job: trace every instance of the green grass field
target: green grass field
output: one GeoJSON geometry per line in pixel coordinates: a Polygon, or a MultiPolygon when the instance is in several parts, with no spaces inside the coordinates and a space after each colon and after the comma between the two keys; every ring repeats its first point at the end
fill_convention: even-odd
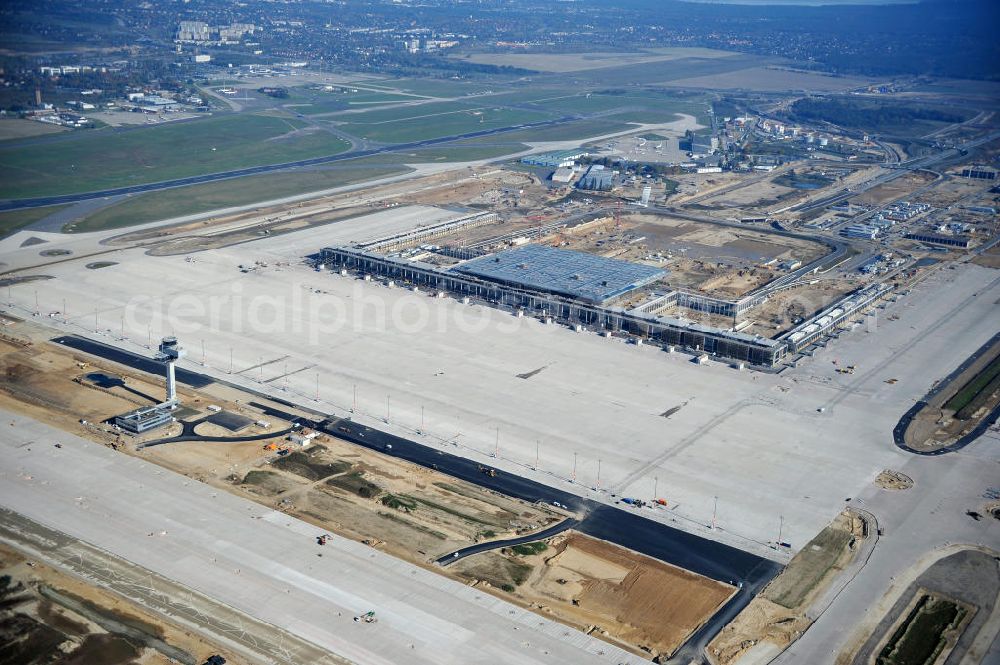
{"type": "Polygon", "coordinates": [[[410,169],[392,164],[351,163],[338,168],[254,176],[142,194],[100,211],[64,228],[64,232],[77,233],[127,227],[179,216],[200,213],[222,208],[249,204],[338,187],[396,174],[406,173],[410,169]]]}
{"type": "Polygon", "coordinates": [[[876,665],[923,665],[934,663],[946,644],[945,633],[961,624],[967,613],[966,609],[949,600],[924,595],[908,617],[897,629],[876,660],[876,665]]]}
{"type": "Polygon", "coordinates": [[[790,609],[794,609],[803,603],[809,594],[830,570],[844,551],[852,537],[848,531],[828,526],[799,551],[782,574],[774,580],[765,592],[765,597],[778,604],[790,609]]]}
{"type": "Polygon", "coordinates": [[[479,145],[463,142],[434,147],[421,150],[393,153],[393,158],[400,162],[413,163],[450,162],[458,162],[473,161],[485,159],[496,159],[529,149],[526,145],[519,143],[506,143],[497,138],[493,141],[479,145]]]}
{"type": "Polygon", "coordinates": [[[365,83],[366,87],[376,88],[383,88],[389,91],[398,90],[410,93],[432,97],[458,97],[491,89],[495,91],[499,89],[496,85],[483,82],[475,82],[457,81],[446,79],[396,79],[392,80],[365,83]]]}
{"type": "MultiPolygon", "coordinates": [[[[400,143],[422,140],[520,124],[542,120],[550,118],[549,114],[527,111],[492,108],[453,110],[429,114],[427,106],[412,107],[426,110],[421,116],[403,120],[389,120],[371,121],[372,116],[380,117],[382,112],[376,111],[359,116],[357,120],[339,126],[338,128],[352,135],[386,143],[400,143]]],[[[386,109],[385,113],[408,110],[406,109],[386,109]]]]}
{"type": "Polygon", "coordinates": [[[952,410],[960,417],[964,419],[971,415],[963,412],[978,397],[982,394],[987,394],[991,393],[1000,377],[1000,356],[998,356],[951,397],[945,405],[946,409],[952,410]]]}
{"type": "Polygon", "coordinates": [[[594,137],[626,130],[636,125],[614,120],[596,119],[569,122],[549,127],[545,127],[522,130],[516,130],[502,134],[497,137],[505,141],[522,141],[529,142],[546,141],[579,140],[583,141],[594,137]]]}
{"type": "Polygon", "coordinates": [[[388,92],[374,92],[360,89],[357,93],[329,92],[300,87],[290,89],[288,98],[280,101],[289,111],[309,116],[318,114],[333,113],[350,109],[361,108],[376,108],[380,105],[418,100],[419,98],[408,95],[401,95],[388,92]]]}
{"type": "Polygon", "coordinates": [[[321,130],[289,135],[306,125],[302,121],[273,116],[255,115],[229,115],[118,132],[107,130],[81,132],[78,136],[46,146],[40,145],[0,149],[0,167],[6,175],[0,184],[0,198],[23,198],[97,190],[159,181],[189,176],[339,153],[350,147],[345,141],[321,130]]]}
{"type": "Polygon", "coordinates": [[[0,213],[0,238],[4,238],[29,225],[67,207],[66,205],[59,205],[36,208],[31,208],[0,213]]]}
{"type": "Polygon", "coordinates": [[[462,101],[449,101],[445,102],[433,102],[413,104],[401,107],[384,109],[373,108],[360,114],[356,113],[346,114],[337,119],[347,122],[371,124],[392,122],[420,118],[432,118],[440,115],[464,111],[476,108],[478,104],[462,101]]]}

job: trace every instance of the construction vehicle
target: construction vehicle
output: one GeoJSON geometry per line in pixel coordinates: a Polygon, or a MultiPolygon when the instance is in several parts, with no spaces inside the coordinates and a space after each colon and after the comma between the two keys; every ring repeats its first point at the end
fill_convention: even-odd
{"type": "Polygon", "coordinates": [[[366,613],[353,618],[355,622],[376,623],[377,619],[374,611],[370,611],[366,613]]]}
{"type": "Polygon", "coordinates": [[[496,477],[497,473],[495,469],[493,468],[480,465],[479,467],[479,471],[485,474],[490,477],[496,477]]]}

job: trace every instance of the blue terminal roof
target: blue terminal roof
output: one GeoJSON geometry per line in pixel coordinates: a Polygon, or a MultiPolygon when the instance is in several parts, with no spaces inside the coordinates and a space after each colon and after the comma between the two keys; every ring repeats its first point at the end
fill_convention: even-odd
{"type": "Polygon", "coordinates": [[[571,297],[593,303],[604,303],[665,276],[667,271],[656,268],[621,260],[605,258],[596,255],[532,244],[471,260],[453,267],[451,270],[488,280],[571,297]]]}

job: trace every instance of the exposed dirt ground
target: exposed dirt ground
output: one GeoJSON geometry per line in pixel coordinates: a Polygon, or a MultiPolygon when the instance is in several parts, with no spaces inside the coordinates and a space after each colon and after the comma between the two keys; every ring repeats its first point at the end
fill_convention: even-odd
{"type": "Polygon", "coordinates": [[[693,289],[721,297],[737,297],[772,280],[784,273],[760,264],[768,260],[793,258],[806,263],[822,255],[827,250],[816,243],[790,238],[781,238],[752,229],[737,229],[649,214],[622,215],[618,222],[608,217],[569,229],[545,240],[550,244],[565,248],[662,267],[670,271],[661,287],[693,289]]]}
{"type": "Polygon", "coordinates": [[[904,441],[910,446],[918,450],[927,451],[938,449],[955,441],[974,429],[1000,402],[1000,382],[994,380],[988,383],[968,406],[957,412],[948,407],[948,403],[956,393],[964,388],[1000,356],[1000,342],[985,352],[963,372],[954,378],[948,386],[937,393],[919,413],[911,421],[904,434],[904,441]]]}
{"type": "Polygon", "coordinates": [[[920,196],[920,201],[925,202],[937,208],[945,208],[967,197],[985,193],[994,183],[990,181],[974,180],[960,177],[961,166],[948,173],[951,177],[920,196]]]}
{"type": "Polygon", "coordinates": [[[808,317],[839,299],[850,291],[857,288],[858,284],[847,280],[837,279],[824,279],[774,294],[763,304],[749,313],[748,319],[754,322],[745,332],[771,337],[779,331],[791,328],[795,322],[808,317]]]}
{"type": "MultiPolygon", "coordinates": [[[[577,535],[560,538],[546,553],[527,557],[491,552],[443,569],[432,562],[438,557],[473,543],[531,533],[566,517],[551,507],[515,500],[433,471],[320,434],[305,448],[278,437],[263,440],[226,443],[179,442],[137,449],[136,444],[180,433],[179,424],[136,438],[114,434],[102,421],[143,401],[131,390],[159,399],[164,389],[154,380],[109,363],[76,357],[70,350],[47,343],[42,329],[24,321],[0,339],[0,404],[80,435],[295,516],[317,526],[317,535],[328,533],[357,540],[411,562],[463,580],[485,580],[484,589],[640,653],[655,655],[673,650],[732,593],[732,588],[611,545],[577,535]],[[101,389],[93,386],[94,374],[125,379],[124,384],[101,389]]],[[[198,391],[182,390],[182,403],[191,410],[179,416],[189,422],[211,415],[210,403],[230,412],[269,421],[268,431],[279,432],[289,424],[248,406],[251,397],[231,387],[215,384],[198,391]]],[[[220,436],[225,431],[217,425],[200,424],[196,432],[220,436]]],[[[261,430],[253,426],[239,435],[254,434],[261,430]]]]}
{"type": "Polygon", "coordinates": [[[875,484],[881,488],[891,490],[904,490],[913,487],[913,480],[908,476],[899,472],[890,470],[884,470],[875,478],[875,484]]]}
{"type": "Polygon", "coordinates": [[[285,204],[215,217],[176,225],[126,233],[111,240],[109,244],[128,244],[139,242],[154,245],[149,251],[154,255],[174,255],[222,247],[257,238],[264,234],[279,234],[369,213],[402,203],[435,205],[468,204],[479,200],[496,208],[534,207],[544,205],[551,198],[547,188],[531,175],[499,169],[481,173],[463,168],[396,183],[392,183],[318,198],[293,204],[285,204]]]}
{"type": "Polygon", "coordinates": [[[985,267],[1000,269],[1000,246],[996,246],[976,257],[972,262],[985,267]]]}
{"type": "Polygon", "coordinates": [[[708,619],[735,592],[732,587],[659,562],[574,532],[554,538],[545,551],[525,556],[506,550],[469,557],[453,566],[462,576],[482,586],[494,587],[522,580],[513,593],[518,600],[565,622],[633,649],[637,646],[652,657],[673,652],[688,636],[708,619]]]}
{"type": "Polygon", "coordinates": [[[806,614],[813,602],[823,594],[859,551],[865,527],[860,518],[846,511],[839,516],[794,557],[788,566],[728,625],[724,628],[707,647],[716,665],[730,665],[755,648],[771,654],[782,650],[799,637],[812,621],[806,614]]]}
{"type": "Polygon", "coordinates": [[[91,586],[40,563],[31,560],[4,545],[0,545],[0,642],[3,646],[4,662],[26,665],[39,665],[56,662],[72,665],[167,665],[171,663],[196,664],[204,662],[211,654],[222,654],[230,664],[238,665],[243,662],[190,632],[165,621],[107,591],[91,586]],[[109,620],[125,625],[127,632],[109,632],[97,624],[109,620]]]}
{"type": "Polygon", "coordinates": [[[933,181],[935,177],[929,173],[920,171],[921,172],[913,172],[859,194],[850,201],[854,203],[870,205],[881,205],[896,199],[906,196],[915,190],[933,181]]]}

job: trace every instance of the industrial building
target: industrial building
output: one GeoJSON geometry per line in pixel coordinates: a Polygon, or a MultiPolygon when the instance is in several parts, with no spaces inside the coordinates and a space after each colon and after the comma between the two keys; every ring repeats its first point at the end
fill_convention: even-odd
{"type": "Polygon", "coordinates": [[[844,228],[839,232],[842,236],[850,238],[863,238],[871,240],[874,240],[880,231],[878,227],[872,225],[858,224],[854,224],[844,228]]]}
{"type": "Polygon", "coordinates": [[[533,244],[471,260],[456,266],[451,270],[502,284],[570,297],[591,303],[605,304],[666,276],[665,270],[625,261],[606,258],[596,255],[533,244]]]}
{"type": "Polygon", "coordinates": [[[557,168],[572,166],[575,161],[590,154],[585,151],[577,149],[578,150],[564,150],[525,156],[520,160],[523,165],[557,168]]]}
{"type": "Polygon", "coordinates": [[[974,167],[964,168],[961,173],[962,177],[973,179],[991,180],[995,180],[997,175],[996,170],[986,166],[972,166],[974,167]]]}
{"type": "Polygon", "coordinates": [[[904,238],[937,245],[949,246],[961,248],[968,248],[971,243],[971,237],[967,235],[946,235],[938,233],[926,231],[907,233],[904,238]]]}
{"type": "Polygon", "coordinates": [[[580,179],[577,186],[582,189],[601,191],[610,191],[613,186],[614,175],[612,171],[599,164],[593,164],[588,170],[580,179]]]}
{"type": "Polygon", "coordinates": [[[572,181],[575,172],[572,167],[559,167],[553,174],[551,177],[552,182],[567,183],[572,181]]]}

